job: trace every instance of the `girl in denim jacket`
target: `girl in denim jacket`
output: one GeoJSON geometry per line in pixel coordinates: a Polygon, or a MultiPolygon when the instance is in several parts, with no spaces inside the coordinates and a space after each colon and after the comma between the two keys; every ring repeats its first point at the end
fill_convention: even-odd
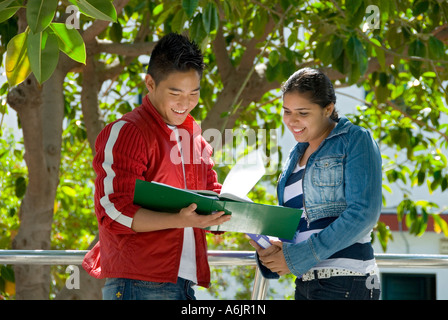
{"type": "Polygon", "coordinates": [[[295,299],[378,299],[380,292],[376,265],[370,239],[370,234],[380,215],[382,199],[381,155],[378,147],[368,131],[353,124],[345,117],[339,117],[335,109],[336,98],[332,84],[326,75],[317,70],[306,68],[298,71],[291,76],[282,87],[283,95],[284,122],[298,143],[291,151],[283,172],[279,178],[277,189],[279,204],[303,210],[302,218],[295,237],[291,242],[273,241],[271,247],[264,249],[251,240],[251,244],[256,248],[260,269],[265,277],[274,278],[291,272],[297,277],[295,299]]]}

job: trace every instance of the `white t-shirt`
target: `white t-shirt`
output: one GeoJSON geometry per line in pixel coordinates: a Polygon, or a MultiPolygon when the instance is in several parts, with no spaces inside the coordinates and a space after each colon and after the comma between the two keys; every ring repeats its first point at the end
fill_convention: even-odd
{"type": "MultiPolygon", "coordinates": [[[[184,235],[182,251],[179,269],[178,276],[185,279],[193,281],[195,283],[197,283],[196,260],[195,245],[195,241],[194,232],[192,227],[184,228],[184,235]]],[[[176,138],[181,156],[183,169],[184,179],[184,186],[186,189],[186,182],[184,165],[183,154],[178,131],[176,126],[170,125],[166,125],[176,134],[176,138]]]]}

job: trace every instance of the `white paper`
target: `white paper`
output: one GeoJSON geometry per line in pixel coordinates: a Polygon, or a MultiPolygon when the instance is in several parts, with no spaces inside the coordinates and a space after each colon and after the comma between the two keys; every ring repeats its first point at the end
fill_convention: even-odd
{"type": "Polygon", "coordinates": [[[247,195],[250,191],[266,172],[263,160],[263,155],[262,150],[258,149],[251,152],[239,160],[237,162],[230,171],[222,185],[221,194],[233,194],[240,198],[248,199],[247,195]]]}

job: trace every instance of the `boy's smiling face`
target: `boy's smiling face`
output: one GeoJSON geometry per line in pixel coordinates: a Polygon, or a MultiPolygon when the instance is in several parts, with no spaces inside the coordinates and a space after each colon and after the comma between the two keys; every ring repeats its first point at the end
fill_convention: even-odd
{"type": "Polygon", "coordinates": [[[190,69],[189,71],[181,72],[175,72],[171,73],[163,80],[156,84],[151,75],[147,74],[145,80],[146,86],[149,91],[148,96],[150,101],[162,117],[165,123],[172,125],[181,125],[185,120],[188,115],[196,106],[198,104],[200,91],[200,76],[196,70],[190,69]]]}

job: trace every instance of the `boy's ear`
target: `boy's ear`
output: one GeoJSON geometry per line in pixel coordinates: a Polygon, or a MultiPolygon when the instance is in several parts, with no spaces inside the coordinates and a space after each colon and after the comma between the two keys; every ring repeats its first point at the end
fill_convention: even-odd
{"type": "Polygon", "coordinates": [[[147,88],[149,92],[151,92],[155,89],[156,83],[155,85],[155,80],[153,78],[150,74],[146,74],[145,79],[145,83],[147,88]]]}

